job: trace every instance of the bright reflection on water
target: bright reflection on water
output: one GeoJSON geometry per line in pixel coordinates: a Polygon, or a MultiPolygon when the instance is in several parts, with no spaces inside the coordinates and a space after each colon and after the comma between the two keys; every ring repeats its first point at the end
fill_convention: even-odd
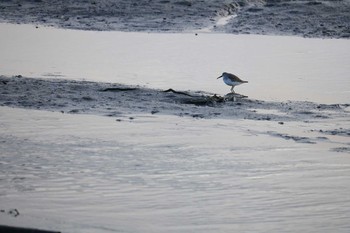
{"type": "Polygon", "coordinates": [[[252,98],[272,100],[307,100],[325,103],[346,103],[350,98],[350,83],[349,74],[350,44],[349,40],[311,39],[292,37],[284,37],[218,34],[199,33],[196,37],[194,33],[182,34],[162,34],[80,31],[45,28],[36,29],[34,26],[20,25],[0,24],[1,39],[0,50],[1,75],[21,75],[34,77],[82,79],[140,85],[145,85],[156,88],[169,88],[185,90],[202,90],[222,94],[227,93],[230,88],[215,78],[224,71],[231,72],[250,82],[235,88],[239,92],[245,94],[252,98]]]}

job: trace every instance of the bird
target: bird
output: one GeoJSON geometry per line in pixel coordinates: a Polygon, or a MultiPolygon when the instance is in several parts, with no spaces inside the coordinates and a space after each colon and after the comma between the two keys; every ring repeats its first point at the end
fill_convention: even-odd
{"type": "Polygon", "coordinates": [[[222,77],[223,77],[223,79],[224,83],[230,86],[231,86],[231,92],[234,93],[235,93],[234,88],[236,86],[244,83],[248,83],[248,81],[244,81],[239,78],[235,75],[230,73],[224,72],[223,71],[222,75],[217,78],[218,79],[222,77]]]}

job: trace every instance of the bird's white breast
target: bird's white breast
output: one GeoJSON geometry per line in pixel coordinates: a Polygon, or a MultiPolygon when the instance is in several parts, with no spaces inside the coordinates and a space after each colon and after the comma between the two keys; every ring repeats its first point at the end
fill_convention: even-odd
{"type": "Polygon", "coordinates": [[[241,82],[235,82],[233,81],[229,78],[225,76],[223,78],[224,83],[230,86],[235,86],[241,84],[241,82]]]}

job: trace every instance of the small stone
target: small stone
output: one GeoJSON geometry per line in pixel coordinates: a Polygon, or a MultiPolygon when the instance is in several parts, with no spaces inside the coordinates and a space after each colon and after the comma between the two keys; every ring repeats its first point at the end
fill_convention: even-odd
{"type": "Polygon", "coordinates": [[[20,215],[19,211],[16,209],[10,209],[8,212],[8,214],[14,217],[18,217],[16,216],[20,215]]]}
{"type": "Polygon", "coordinates": [[[193,114],[192,117],[195,118],[204,118],[204,115],[200,114],[193,114]]]}
{"type": "Polygon", "coordinates": [[[77,109],[72,109],[74,110],[70,110],[69,113],[78,113],[80,111],[77,109]]]}

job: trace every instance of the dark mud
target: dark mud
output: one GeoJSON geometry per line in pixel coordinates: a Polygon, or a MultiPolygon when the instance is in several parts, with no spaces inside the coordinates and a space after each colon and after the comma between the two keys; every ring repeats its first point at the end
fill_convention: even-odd
{"type": "Polygon", "coordinates": [[[26,228],[18,227],[8,226],[0,225],[0,232],[5,233],[61,233],[57,231],[38,230],[40,229],[26,228]]]}
{"type": "Polygon", "coordinates": [[[350,129],[338,128],[340,129],[328,130],[319,130],[320,133],[322,133],[330,135],[339,135],[343,136],[350,137],[350,129]]]}
{"type": "Polygon", "coordinates": [[[346,109],[348,105],[328,105],[302,101],[272,102],[250,99],[238,94],[222,96],[201,92],[187,92],[173,89],[163,90],[150,89],[137,86],[127,86],[119,84],[67,80],[61,79],[37,79],[18,76],[10,77],[0,76],[0,106],[4,106],[55,111],[65,113],[105,115],[103,116],[120,117],[138,113],[149,114],[160,114],[199,118],[251,119],[251,120],[274,121],[281,125],[289,121],[297,121],[310,122],[341,117],[349,118],[349,113],[346,109]]]}
{"type": "Polygon", "coordinates": [[[316,144],[316,143],[312,138],[299,136],[292,135],[286,134],[270,131],[268,131],[267,134],[272,136],[282,138],[286,140],[292,140],[298,143],[305,143],[312,144],[316,144]]]}
{"type": "Polygon", "coordinates": [[[350,38],[350,2],[346,0],[329,1],[325,0],[309,1],[303,0],[299,1],[289,0],[234,0],[230,1],[222,0],[213,1],[209,0],[196,1],[190,0],[133,0],[129,1],[113,0],[88,1],[36,0],[27,1],[21,0],[0,1],[0,20],[4,22],[36,24],[73,29],[92,30],[146,31],[151,32],[171,32],[194,31],[210,27],[213,31],[238,34],[290,35],[296,35],[306,37],[337,38],[350,38]],[[231,15],[237,16],[225,25],[217,25],[218,18],[231,15]]]}
{"type": "Polygon", "coordinates": [[[338,38],[350,38],[350,1],[324,1],[320,0],[316,1],[308,0],[301,1],[289,0],[267,0],[260,4],[253,4],[243,7],[238,10],[237,17],[226,25],[223,31],[229,33],[242,34],[297,35],[305,37],[338,38]]]}
{"type": "Polygon", "coordinates": [[[350,153],[350,147],[335,147],[337,148],[332,148],[332,151],[336,152],[345,153],[350,153]]]}
{"type": "Polygon", "coordinates": [[[65,28],[89,30],[110,30],[133,31],[180,31],[198,29],[205,27],[213,23],[214,19],[223,6],[225,1],[221,0],[217,1],[166,0],[133,0],[129,1],[115,0],[102,0],[96,1],[92,0],[84,1],[41,0],[23,1],[0,1],[0,18],[5,21],[17,23],[28,23],[62,27],[65,28]]]}

